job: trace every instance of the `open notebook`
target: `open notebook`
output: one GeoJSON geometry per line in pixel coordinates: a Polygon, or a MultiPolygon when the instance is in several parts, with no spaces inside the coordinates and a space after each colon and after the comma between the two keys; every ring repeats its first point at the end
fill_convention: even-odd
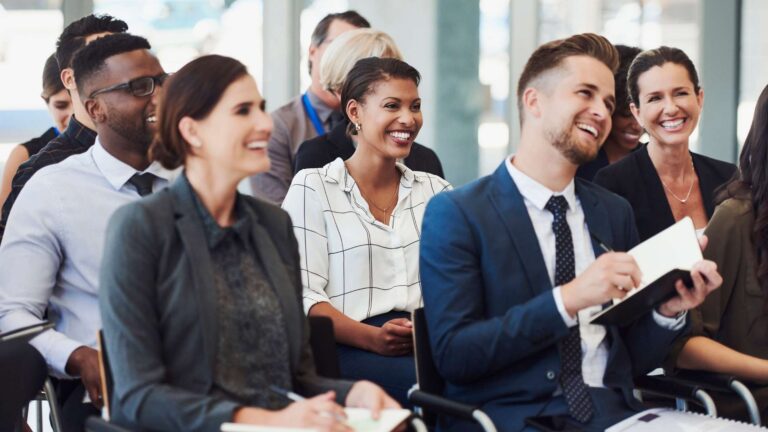
{"type": "Polygon", "coordinates": [[[766,430],[757,426],[726,419],[711,417],[696,413],[676,411],[670,408],[656,408],[641,412],[607,429],[606,432],[687,432],[691,431],[704,432],[733,432],[766,430]]]}
{"type": "MultiPolygon", "coordinates": [[[[370,410],[358,408],[345,408],[345,412],[347,416],[347,423],[355,432],[390,432],[410,416],[411,411],[403,409],[391,409],[383,410],[379,420],[372,420],[370,414],[370,410]]],[[[290,428],[270,427],[229,423],[224,423],[221,427],[222,432],[304,432],[314,431],[316,429],[302,428],[290,428]]]]}
{"type": "Polygon", "coordinates": [[[628,252],[635,260],[642,273],[643,279],[639,287],[632,290],[622,299],[614,299],[613,304],[591,318],[590,323],[605,325],[627,325],[660,303],[676,295],[675,282],[682,279],[687,286],[692,286],[690,271],[694,264],[703,258],[692,219],[685,217],[673,225],[638,245],[628,252]]]}

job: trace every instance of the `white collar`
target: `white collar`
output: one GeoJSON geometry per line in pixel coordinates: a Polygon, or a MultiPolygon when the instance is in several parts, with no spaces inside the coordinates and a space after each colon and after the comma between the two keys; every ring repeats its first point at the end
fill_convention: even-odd
{"type": "MultiPolygon", "coordinates": [[[[97,168],[112,186],[116,190],[121,189],[132,176],[138,172],[137,170],[110,154],[103,146],[97,136],[94,144],[92,148],[92,158],[97,168]]],[[[161,178],[169,181],[172,179],[174,171],[167,170],[156,161],[151,163],[149,167],[141,173],[151,173],[161,178]]]]}
{"type": "MultiPolygon", "coordinates": [[[[346,192],[350,191],[356,182],[349,173],[344,162],[341,158],[336,158],[335,160],[325,166],[321,171],[324,175],[324,180],[327,182],[340,184],[346,192]]],[[[412,187],[413,182],[420,180],[415,175],[413,171],[400,162],[396,162],[396,167],[401,173],[401,177],[400,184],[408,188],[412,187]]]]}
{"type": "Polygon", "coordinates": [[[561,195],[565,197],[571,210],[576,208],[575,182],[572,178],[563,191],[553,191],[527,175],[514,166],[512,162],[514,154],[505,159],[505,164],[509,173],[522,196],[540,210],[544,210],[547,203],[551,196],[556,195],[561,195]]]}

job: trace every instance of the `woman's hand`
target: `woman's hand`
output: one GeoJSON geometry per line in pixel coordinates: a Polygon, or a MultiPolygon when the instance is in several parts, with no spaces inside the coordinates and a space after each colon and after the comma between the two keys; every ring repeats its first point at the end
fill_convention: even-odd
{"type": "Polygon", "coordinates": [[[691,277],[694,286],[691,290],[685,286],[681,280],[677,281],[675,285],[678,295],[672,298],[659,306],[658,312],[662,315],[668,317],[674,317],[683,312],[698,306],[703,302],[708,294],[718,288],[722,283],[722,278],[717,271],[717,266],[713,261],[703,260],[696,263],[691,270],[691,277]]]}
{"type": "Polygon", "coordinates": [[[382,389],[377,385],[368,381],[357,381],[350,390],[345,401],[347,407],[365,408],[370,410],[373,419],[378,419],[382,409],[398,409],[402,407],[382,389]]]}
{"type": "Polygon", "coordinates": [[[372,351],[385,356],[400,356],[410,354],[413,350],[412,325],[411,321],[405,318],[397,318],[386,322],[382,327],[374,329],[373,336],[373,340],[371,341],[372,351]]]}
{"type": "Polygon", "coordinates": [[[352,430],[344,421],[346,416],[342,407],[335,403],[335,392],[330,391],[309,399],[292,403],[284,409],[277,411],[269,411],[261,409],[248,407],[237,410],[233,419],[235,423],[241,423],[270,426],[310,428],[326,432],[351,432],[352,430]]]}

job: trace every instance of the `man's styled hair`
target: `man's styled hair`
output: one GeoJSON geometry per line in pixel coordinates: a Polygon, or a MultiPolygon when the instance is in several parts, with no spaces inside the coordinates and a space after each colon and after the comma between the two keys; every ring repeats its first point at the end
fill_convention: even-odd
{"type": "Polygon", "coordinates": [[[527,88],[532,86],[535,81],[547,72],[560,66],[564,59],[574,56],[589,56],[603,63],[610,69],[611,73],[615,74],[619,65],[619,55],[615,47],[604,37],[591,33],[584,33],[571,36],[565,39],[555,40],[544,44],[537,48],[528,60],[518,81],[517,99],[521,125],[524,117],[522,102],[523,94],[527,88]]]}
{"type": "Polygon", "coordinates": [[[86,83],[100,72],[104,68],[106,60],[110,57],[120,54],[136,50],[144,49],[149,50],[151,47],[148,41],[144,38],[126,33],[119,33],[106,36],[95,40],[77,52],[73,60],[72,65],[75,75],[76,84],[81,98],[84,100],[89,96],[86,92],[86,83]]]}
{"type": "Polygon", "coordinates": [[[320,64],[320,82],[324,89],[335,92],[339,92],[349,72],[358,60],[369,57],[394,58],[402,60],[402,56],[400,51],[392,38],[386,33],[376,30],[364,28],[346,32],[334,40],[328,47],[324,54],[320,64]]]}
{"type": "MultiPolygon", "coordinates": [[[[353,10],[349,10],[339,13],[332,13],[327,15],[318,22],[311,36],[310,46],[319,47],[327,39],[330,26],[334,20],[340,20],[358,28],[371,28],[369,21],[362,16],[357,12],[353,10]]],[[[308,70],[311,75],[313,65],[311,60],[308,63],[308,70]]]]}
{"type": "Polygon", "coordinates": [[[96,34],[108,32],[111,33],[125,33],[128,29],[128,25],[123,21],[115,18],[109,15],[97,15],[91,14],[69,24],[62,32],[57,42],[55,55],[61,69],[72,68],[72,61],[75,53],[85,45],[86,37],[96,34]]]}
{"type": "Polygon", "coordinates": [[[627,88],[631,99],[630,102],[634,103],[636,107],[640,107],[638,79],[645,72],[656,66],[660,67],[667,63],[672,63],[684,67],[688,73],[690,81],[693,85],[694,90],[698,95],[700,88],[699,78],[695,67],[693,63],[686,53],[680,49],[666,46],[662,46],[658,48],[644,51],[637,55],[631,64],[629,68],[627,79],[627,88]]]}

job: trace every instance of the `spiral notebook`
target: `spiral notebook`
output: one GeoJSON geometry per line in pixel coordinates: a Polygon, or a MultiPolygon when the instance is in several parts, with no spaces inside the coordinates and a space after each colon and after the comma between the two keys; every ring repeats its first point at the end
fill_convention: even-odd
{"type": "Polygon", "coordinates": [[[678,411],[670,408],[656,408],[641,412],[607,429],[606,432],[688,432],[692,431],[703,432],[741,432],[758,431],[767,429],[751,424],[715,417],[710,417],[702,414],[678,411]]]}

